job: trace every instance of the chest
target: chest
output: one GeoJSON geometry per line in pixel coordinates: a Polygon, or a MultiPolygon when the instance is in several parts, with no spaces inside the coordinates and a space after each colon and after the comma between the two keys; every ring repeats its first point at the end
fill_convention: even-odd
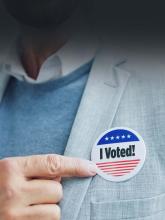
{"type": "Polygon", "coordinates": [[[63,154],[70,132],[81,98],[87,79],[87,73],[81,77],[72,81],[64,81],[60,83],[51,82],[46,85],[38,86],[26,84],[13,79],[9,83],[7,90],[0,109],[0,132],[1,136],[0,143],[0,154],[1,158],[11,156],[56,153],[63,154]]]}

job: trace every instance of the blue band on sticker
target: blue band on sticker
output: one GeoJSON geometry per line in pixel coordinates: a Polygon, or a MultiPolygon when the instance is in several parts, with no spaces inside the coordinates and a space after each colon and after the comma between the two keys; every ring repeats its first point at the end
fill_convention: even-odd
{"type": "Polygon", "coordinates": [[[130,131],[123,129],[119,129],[111,131],[106,134],[99,140],[98,145],[111,144],[115,143],[130,142],[139,141],[139,139],[135,134],[130,131]]]}

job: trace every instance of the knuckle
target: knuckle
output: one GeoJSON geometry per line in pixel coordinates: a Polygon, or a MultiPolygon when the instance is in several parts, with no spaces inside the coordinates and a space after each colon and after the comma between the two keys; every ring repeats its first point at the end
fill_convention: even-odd
{"type": "Polygon", "coordinates": [[[16,168],[15,163],[12,159],[4,159],[0,161],[0,169],[3,169],[1,176],[2,177],[1,182],[0,190],[2,195],[4,196],[5,200],[6,201],[8,202],[15,199],[17,197],[18,193],[18,185],[16,180],[16,176],[18,180],[18,178],[19,177],[15,175],[15,177],[14,178],[14,172],[16,174],[13,170],[16,168]]]}
{"type": "Polygon", "coordinates": [[[47,155],[46,162],[47,163],[46,166],[47,166],[48,172],[50,175],[56,175],[60,173],[61,169],[61,163],[62,165],[61,157],[60,157],[57,155],[47,155]]]}
{"type": "Polygon", "coordinates": [[[8,158],[1,160],[0,163],[0,168],[5,174],[8,173],[13,173],[13,171],[15,168],[15,164],[13,160],[8,158]]]}
{"type": "Polygon", "coordinates": [[[3,188],[2,186],[3,193],[5,197],[5,201],[8,202],[14,200],[16,199],[14,198],[16,198],[18,194],[16,189],[10,184],[6,184],[3,188]]]}

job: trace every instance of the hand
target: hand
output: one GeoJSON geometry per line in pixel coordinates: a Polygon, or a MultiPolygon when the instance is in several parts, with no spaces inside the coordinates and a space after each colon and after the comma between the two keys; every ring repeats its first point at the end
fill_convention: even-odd
{"type": "Polygon", "coordinates": [[[62,198],[63,194],[62,186],[60,183],[61,177],[73,177],[71,176],[84,177],[92,176],[96,175],[96,167],[92,162],[75,158],[71,158],[57,155],[45,155],[41,156],[37,156],[21,157],[9,158],[0,160],[0,220],[60,220],[60,209],[58,205],[62,198]]]}

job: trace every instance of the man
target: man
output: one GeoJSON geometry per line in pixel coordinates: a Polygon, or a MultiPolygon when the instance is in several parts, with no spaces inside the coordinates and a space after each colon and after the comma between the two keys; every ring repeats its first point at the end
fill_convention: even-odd
{"type": "Polygon", "coordinates": [[[10,108],[8,104],[12,104],[14,108],[12,115],[19,109],[18,118],[9,119],[5,122],[1,122],[1,132],[6,125],[8,130],[14,126],[10,134],[5,133],[1,146],[1,152],[0,171],[1,175],[0,186],[1,207],[0,214],[0,219],[8,219],[13,218],[22,219],[60,219],[60,209],[58,204],[61,200],[63,196],[61,181],[61,177],[79,176],[84,177],[92,176],[96,174],[96,167],[92,162],[83,160],[58,156],[64,153],[68,138],[89,73],[95,53],[96,48],[91,45],[84,45],[85,39],[80,38],[78,35],[71,37],[72,33],[76,27],[75,22],[75,8],[79,6],[77,1],[58,1],[51,1],[18,1],[4,1],[6,7],[9,12],[21,22],[21,36],[16,39],[13,46],[9,51],[1,74],[1,96],[3,90],[9,91],[10,95],[4,95],[2,105],[5,109],[2,114],[2,119],[10,108]],[[25,94],[20,98],[24,100],[20,107],[17,106],[19,99],[13,103],[7,101],[7,106],[5,107],[5,99],[10,96],[22,88],[25,91],[26,86],[28,92],[19,91],[19,98],[22,93],[25,94]],[[22,157],[28,155],[37,155],[41,154],[44,156],[22,157]],[[8,82],[9,76],[15,77],[8,82]],[[26,100],[33,100],[35,103],[30,103],[26,100]],[[15,158],[5,159],[3,158],[18,156],[15,158]],[[12,86],[15,91],[12,92],[12,86]],[[23,110],[22,106],[26,106],[23,110]]]}
{"type": "MultiPolygon", "coordinates": [[[[143,220],[164,219],[165,202],[164,147],[164,109],[165,105],[164,98],[164,66],[160,59],[155,60],[152,56],[147,54],[143,50],[143,57],[137,50],[121,50],[121,43],[116,47],[111,45],[110,50],[102,44],[102,50],[93,61],[94,56],[87,61],[69,71],[69,75],[63,78],[64,72],[61,63],[59,52],[47,59],[48,63],[44,63],[46,57],[58,50],[66,41],[49,28],[49,35],[41,33],[42,28],[32,33],[27,31],[25,38],[21,41],[23,46],[15,66],[4,64],[1,72],[2,78],[8,74],[14,76],[5,89],[0,110],[0,133],[2,137],[0,143],[1,157],[18,156],[10,159],[2,159],[0,165],[0,208],[0,219],[60,219],[58,202],[60,202],[62,220],[103,220],[136,219],[143,220]],[[131,128],[139,132],[145,141],[147,149],[147,154],[144,166],[134,177],[123,182],[111,182],[97,175],[95,166],[91,163],[76,159],[70,157],[89,159],[94,144],[101,133],[112,127],[120,127],[122,126],[131,128]],[[62,202],[61,177],[70,177],[72,176],[94,176],[94,178],[83,178],[63,179],[62,184],[64,194],[62,202]],[[38,154],[46,154],[49,153],[56,153],[56,155],[40,156],[34,156],[38,154]],[[22,59],[23,67],[17,62],[22,59]],[[27,157],[20,157],[25,155],[35,155],[27,157]],[[64,157],[58,156],[64,154],[64,157]]],[[[22,22],[39,27],[44,26],[58,20],[58,22],[52,25],[56,28],[62,19],[50,18],[51,22],[41,19],[48,9],[38,13],[34,10],[40,7],[32,7],[29,1],[22,5],[12,5],[18,1],[6,1],[8,10],[22,22]]],[[[60,11],[59,2],[54,0],[51,5],[55,4],[52,11],[60,11]]],[[[70,61],[74,53],[66,58],[70,61]]],[[[86,48],[79,43],[78,48],[86,48]]],[[[3,88],[7,78],[2,83],[3,88]]]]}

